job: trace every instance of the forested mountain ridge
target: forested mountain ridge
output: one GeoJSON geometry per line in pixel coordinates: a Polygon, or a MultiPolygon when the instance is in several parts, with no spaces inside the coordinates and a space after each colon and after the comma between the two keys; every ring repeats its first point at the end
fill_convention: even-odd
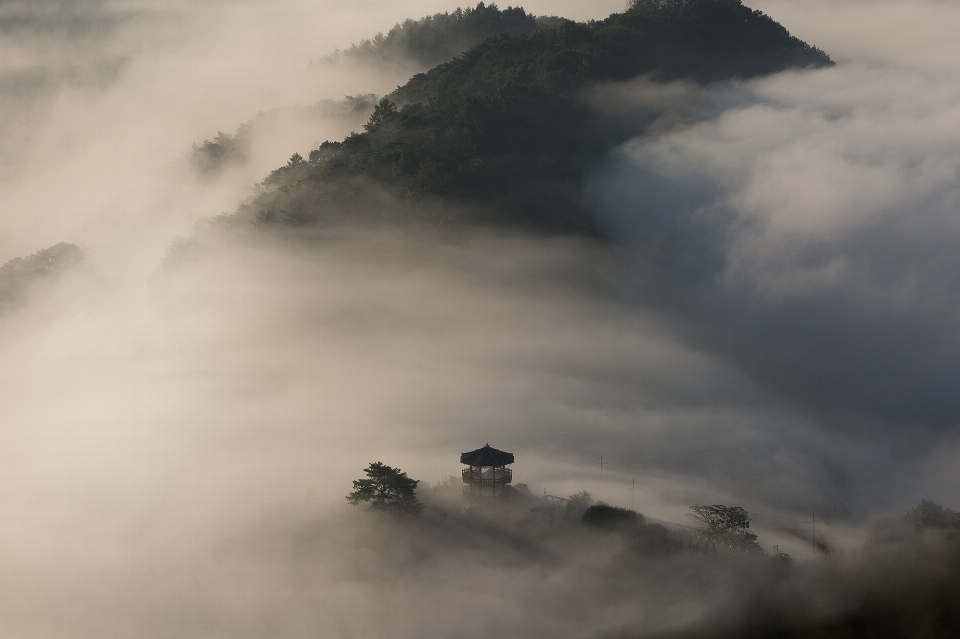
{"type": "Polygon", "coordinates": [[[743,6],[740,0],[637,0],[630,10],[593,23],[568,22],[553,28],[530,33],[524,37],[494,36],[457,58],[415,77],[393,94],[399,103],[418,102],[430,99],[440,85],[471,94],[490,93],[509,83],[538,88],[551,94],[565,95],[589,82],[626,80],[650,72],[657,81],[688,79],[705,82],[739,77],[744,78],[777,72],[790,67],[824,66],[831,63],[827,54],[791,36],[785,28],[762,13],[743,6]]]}
{"type": "Polygon", "coordinates": [[[272,128],[282,124],[286,118],[297,118],[308,121],[338,121],[353,127],[361,125],[373,110],[378,100],[377,94],[363,94],[354,96],[345,96],[340,100],[323,100],[313,105],[305,107],[296,106],[275,108],[265,112],[260,112],[256,117],[241,124],[232,135],[219,130],[215,138],[205,140],[199,145],[195,144],[187,157],[190,166],[198,177],[205,178],[215,178],[224,168],[245,162],[256,139],[269,136],[272,128]]]}
{"type": "Polygon", "coordinates": [[[378,219],[384,215],[518,227],[553,233],[600,234],[596,222],[581,203],[581,178],[611,148],[638,131],[616,131],[597,135],[599,113],[580,100],[581,91],[597,83],[626,80],[645,74],[655,81],[690,80],[701,83],[762,75],[793,67],[819,67],[833,64],[827,55],[795,38],[769,17],[743,6],[740,0],[638,0],[626,11],[596,22],[564,24],[515,36],[503,34],[488,39],[456,59],[416,76],[379,104],[362,133],[350,135],[341,142],[326,142],[305,159],[295,154],[287,165],[271,173],[259,186],[260,194],[237,210],[239,218],[266,224],[301,224],[342,219],[378,219]]]}
{"type": "Polygon", "coordinates": [[[529,33],[542,26],[548,27],[564,20],[557,18],[535,17],[519,7],[510,7],[501,10],[494,4],[479,3],[476,7],[459,8],[452,12],[438,13],[418,20],[408,19],[390,29],[386,35],[379,33],[375,36],[321,58],[320,64],[331,65],[350,63],[379,67],[397,67],[414,64],[423,70],[447,61],[492,36],[499,34],[519,35],[529,33]]]}
{"type": "MultiPolygon", "coordinates": [[[[450,60],[490,37],[499,34],[520,35],[542,28],[551,28],[568,21],[562,18],[542,16],[536,17],[517,7],[499,8],[494,4],[480,2],[476,7],[435,14],[417,20],[407,19],[386,32],[321,58],[318,65],[326,68],[352,66],[362,74],[375,69],[403,79],[450,60]]],[[[379,96],[372,94],[363,94],[355,96],[347,96],[342,100],[325,100],[307,107],[282,107],[259,113],[256,118],[243,123],[231,134],[220,131],[213,138],[194,145],[188,156],[188,161],[195,174],[204,179],[216,178],[224,168],[245,163],[249,156],[256,153],[257,140],[271,135],[271,129],[291,116],[310,121],[338,122],[357,129],[369,117],[379,96]]]]}

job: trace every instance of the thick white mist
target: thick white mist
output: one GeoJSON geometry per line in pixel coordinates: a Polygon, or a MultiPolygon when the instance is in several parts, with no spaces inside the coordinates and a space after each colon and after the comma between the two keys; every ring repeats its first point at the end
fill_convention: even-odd
{"type": "MultiPolygon", "coordinates": [[[[324,139],[338,139],[346,133],[340,127],[311,121],[310,129],[281,131],[281,139],[263,144],[247,172],[219,188],[195,188],[188,175],[177,174],[181,159],[193,143],[214,136],[219,129],[231,134],[238,125],[271,108],[310,104],[355,93],[387,93],[407,79],[351,70],[342,73],[309,65],[312,60],[388,29],[401,20],[456,8],[444,2],[354,2],[284,0],[280,2],[89,2],[64,6],[56,2],[7,4],[0,13],[12,25],[3,43],[5,86],[2,90],[4,141],[0,142],[0,261],[66,240],[98,248],[97,254],[123,253],[124,264],[144,258],[137,271],[142,275],[157,259],[173,235],[185,233],[199,216],[231,211],[249,186],[297,151],[304,154],[324,139]]],[[[543,1],[530,11],[548,13],[561,10],[543,1]]],[[[589,17],[605,16],[604,7],[594,6],[589,17]]]]}
{"type": "MultiPolygon", "coordinates": [[[[887,508],[915,501],[922,492],[948,501],[958,476],[946,471],[944,449],[955,450],[956,321],[960,314],[956,291],[960,160],[956,56],[931,54],[954,46],[950,3],[771,2],[758,4],[793,31],[825,49],[840,62],[835,68],[785,73],[744,83],[709,87],[695,97],[704,117],[694,124],[667,121],[656,134],[634,139],[615,151],[590,190],[602,213],[648,277],[663,279],[701,325],[691,333],[707,350],[728,352],[762,386],[808,406],[801,410],[827,430],[846,433],[858,443],[845,451],[832,481],[850,488],[849,494],[887,508]],[[932,23],[923,47],[912,45],[922,15],[932,23]],[[656,252],[659,237],[668,237],[677,251],[656,252]],[[830,33],[851,35],[831,46],[830,33]]],[[[652,98],[642,81],[607,90],[616,98],[611,110],[626,111],[631,91],[637,105],[652,98]]],[[[815,447],[827,452],[833,445],[824,440],[815,447]]],[[[840,458],[823,455],[826,467],[840,458]]]]}
{"type": "MultiPolygon", "coordinates": [[[[246,166],[215,181],[199,181],[184,165],[190,146],[271,109],[394,89],[404,78],[320,69],[309,62],[404,20],[456,8],[446,1],[94,2],[71,5],[70,21],[57,16],[64,3],[6,4],[0,16],[26,15],[30,22],[1,42],[4,78],[40,77],[28,90],[6,83],[0,147],[0,262],[67,240],[88,247],[87,267],[32,290],[28,305],[0,319],[0,634],[19,639],[121,636],[285,637],[566,636],[676,625],[728,601],[732,585],[754,579],[681,558],[672,563],[629,563],[616,541],[527,548],[520,540],[450,522],[409,530],[349,508],[343,497],[366,464],[381,459],[428,483],[457,472],[459,453],[487,443],[516,453],[515,480],[558,496],[587,489],[603,500],[683,523],[689,503],[741,503],[755,514],[763,542],[805,558],[805,544],[771,529],[802,525],[801,510],[850,502],[863,509],[915,502],[921,488],[956,485],[956,438],[946,431],[933,457],[905,457],[885,439],[833,428],[761,384],[696,332],[697,324],[635,299],[629,253],[590,241],[398,228],[337,228],[284,238],[250,229],[235,238],[205,236],[203,218],[232,210],[266,172],[323,140],[344,136],[342,122],[291,119],[262,141],[246,166]],[[163,263],[172,239],[193,234],[198,221],[202,240],[195,254],[163,263]],[[601,484],[596,460],[610,461],[601,484]]],[[[627,171],[647,161],[667,170],[697,166],[741,208],[749,231],[735,236],[723,280],[776,297],[836,282],[852,298],[870,291],[831,272],[808,274],[781,247],[863,229],[883,189],[904,184],[923,196],[928,174],[898,170],[936,144],[936,117],[948,121],[957,101],[947,82],[954,70],[928,62],[952,46],[945,35],[923,52],[906,43],[879,56],[872,44],[908,6],[890,3],[862,27],[832,18],[856,16],[861,3],[757,4],[845,63],[838,69],[779,77],[732,90],[762,95],[752,110],[733,108],[718,119],[627,145],[618,157],[627,171]],[[783,178],[793,167],[845,156],[838,139],[865,146],[875,142],[896,157],[841,194],[818,190],[819,212],[833,205],[843,216],[804,217],[776,203],[801,200],[808,188],[783,178]],[[885,83],[906,83],[923,93],[877,104],[885,83]],[[913,119],[922,135],[905,138],[880,128],[913,119]],[[761,118],[779,136],[750,137],[761,118]],[[834,121],[822,114],[834,109],[855,115],[834,121]]],[[[541,1],[523,5],[531,13],[600,19],[624,2],[541,1]]],[[[953,151],[940,149],[941,186],[950,184],[953,151]]],[[[666,87],[662,99],[683,101],[690,87],[666,87]]],[[[950,12],[928,3],[931,24],[950,12]]],[[[913,299],[886,289],[873,300],[913,299]]],[[[840,525],[837,544],[859,541],[840,525]]],[[[823,170],[826,184],[841,174],[823,170]]]]}

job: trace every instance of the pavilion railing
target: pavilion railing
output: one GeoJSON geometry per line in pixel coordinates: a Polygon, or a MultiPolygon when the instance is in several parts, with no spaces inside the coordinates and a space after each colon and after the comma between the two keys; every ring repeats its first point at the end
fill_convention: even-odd
{"type": "Polygon", "coordinates": [[[477,485],[507,484],[512,482],[512,469],[506,468],[495,468],[484,471],[480,471],[480,467],[469,467],[462,470],[462,482],[477,485]]]}
{"type": "Polygon", "coordinates": [[[463,485],[463,496],[472,500],[479,500],[483,501],[488,500],[498,500],[502,498],[504,494],[502,491],[487,493],[474,492],[469,485],[463,485]]]}

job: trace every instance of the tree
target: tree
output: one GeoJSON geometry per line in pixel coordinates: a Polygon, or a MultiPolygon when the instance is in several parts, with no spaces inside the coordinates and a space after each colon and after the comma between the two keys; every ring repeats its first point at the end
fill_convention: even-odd
{"type": "Polygon", "coordinates": [[[86,249],[71,243],[63,242],[38,251],[32,255],[23,258],[17,257],[0,266],[0,312],[14,308],[24,302],[31,286],[42,279],[54,277],[75,267],[83,261],[86,249]]]}
{"type": "Polygon", "coordinates": [[[440,13],[417,20],[408,19],[396,25],[385,35],[381,33],[371,39],[365,39],[345,50],[338,50],[320,60],[321,64],[334,65],[349,62],[383,68],[408,68],[412,64],[424,70],[454,58],[473,46],[492,36],[503,33],[517,35],[534,31],[543,20],[526,13],[524,9],[510,7],[501,11],[495,4],[486,5],[481,2],[475,8],[457,9],[451,13],[440,13]]]}
{"type": "Polygon", "coordinates": [[[636,512],[625,508],[611,506],[604,504],[596,504],[587,508],[581,517],[581,521],[585,524],[598,528],[605,529],[617,529],[629,525],[642,525],[644,521],[643,516],[636,512]]]}
{"type": "Polygon", "coordinates": [[[904,521],[914,524],[918,528],[956,529],[960,529],[960,513],[953,511],[949,508],[945,508],[938,503],[925,499],[921,499],[918,505],[912,509],[904,517],[904,521]]]}
{"type": "Polygon", "coordinates": [[[301,165],[305,162],[303,158],[299,153],[295,152],[290,158],[287,163],[287,167],[297,167],[301,165]]]}
{"type": "Polygon", "coordinates": [[[397,109],[396,104],[390,101],[387,97],[383,97],[378,103],[370,117],[368,123],[364,125],[364,129],[369,132],[378,128],[388,121],[397,116],[397,109]]]}
{"type": "Polygon", "coordinates": [[[368,479],[353,480],[353,490],[345,497],[351,505],[358,505],[362,502],[368,502],[372,509],[387,511],[417,513],[422,510],[423,505],[417,498],[415,493],[419,480],[410,479],[406,473],[379,462],[373,462],[364,471],[368,479]]]}
{"type": "Polygon", "coordinates": [[[567,515],[580,518],[593,502],[592,496],[587,490],[583,490],[575,494],[569,496],[566,503],[567,515]]]}
{"type": "Polygon", "coordinates": [[[775,544],[774,549],[774,554],[773,558],[778,561],[785,562],[792,562],[793,560],[791,556],[787,553],[780,551],[779,546],[775,544]]]}
{"type": "Polygon", "coordinates": [[[706,526],[710,532],[717,534],[735,532],[745,536],[751,518],[743,508],[734,506],[714,505],[710,506],[696,504],[690,507],[693,512],[692,516],[706,526]]]}

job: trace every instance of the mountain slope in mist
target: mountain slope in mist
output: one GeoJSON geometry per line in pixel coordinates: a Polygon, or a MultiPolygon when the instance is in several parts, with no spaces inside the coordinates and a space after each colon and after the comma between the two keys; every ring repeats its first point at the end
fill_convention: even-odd
{"type": "Polygon", "coordinates": [[[380,33],[371,39],[366,39],[344,50],[339,50],[321,59],[320,63],[327,65],[355,64],[390,68],[414,66],[427,69],[445,62],[494,35],[505,34],[515,36],[532,32],[540,25],[548,25],[557,19],[535,17],[520,7],[509,7],[502,11],[495,4],[487,5],[481,1],[476,7],[459,8],[452,12],[438,13],[418,20],[408,19],[390,29],[386,35],[380,33]]]}
{"type": "MultiPolygon", "coordinates": [[[[427,16],[418,20],[409,19],[397,24],[385,34],[380,33],[371,39],[364,39],[344,50],[339,49],[320,59],[317,68],[328,71],[337,71],[366,76],[372,71],[402,81],[413,75],[450,60],[490,37],[501,34],[518,35],[529,33],[539,28],[551,28],[568,21],[563,18],[542,16],[536,17],[519,7],[501,9],[494,4],[486,5],[482,2],[476,6],[427,16]]],[[[275,137],[274,132],[285,121],[318,123],[335,121],[345,127],[344,132],[358,130],[373,111],[377,95],[365,93],[340,100],[324,100],[312,106],[278,108],[259,113],[257,117],[241,124],[233,135],[220,132],[214,137],[194,146],[189,158],[192,169],[203,179],[215,178],[232,165],[242,164],[256,153],[257,139],[275,137]]]]}
{"type": "Polygon", "coordinates": [[[960,631],[960,615],[956,603],[960,598],[960,548],[958,539],[936,535],[898,536],[896,540],[874,541],[855,557],[846,557],[835,564],[789,570],[771,579],[762,577],[746,588],[741,602],[725,611],[714,610],[692,628],[664,632],[618,635],[624,639],[816,639],[922,639],[957,636],[960,631]]]}
{"type": "Polygon", "coordinates": [[[13,308],[23,303],[27,297],[31,288],[38,282],[54,277],[80,263],[83,259],[85,250],[74,244],[62,242],[54,246],[42,249],[25,258],[17,257],[0,266],[0,312],[13,308]]]}
{"type": "MultiPolygon", "coordinates": [[[[239,208],[239,220],[299,224],[347,219],[384,218],[387,202],[398,198],[406,204],[390,214],[433,221],[458,221],[526,228],[553,233],[601,234],[591,212],[581,204],[581,178],[613,147],[639,132],[637,123],[620,121],[588,106],[582,98],[584,90],[599,83],[622,81],[645,74],[655,81],[688,80],[699,83],[767,74],[793,67],[820,67],[832,64],[827,55],[793,37],[771,18],[743,6],[739,0],[688,0],[666,3],[642,0],[623,13],[585,24],[570,22],[526,34],[494,36],[456,59],[413,78],[379,105],[361,134],[352,134],[341,142],[326,142],[304,159],[298,154],[260,183],[261,194],[239,208]]],[[[646,121],[651,123],[662,111],[652,110],[646,121]]]]}
{"type": "Polygon", "coordinates": [[[368,119],[377,101],[377,95],[372,93],[345,97],[340,100],[327,99],[310,106],[294,106],[277,108],[258,113],[257,117],[241,124],[233,134],[218,131],[212,140],[206,139],[200,145],[194,144],[188,158],[189,164],[196,175],[203,179],[215,178],[232,165],[243,164],[254,149],[258,138],[274,135],[274,131],[289,121],[313,122],[334,121],[348,127],[359,127],[368,119]]]}

